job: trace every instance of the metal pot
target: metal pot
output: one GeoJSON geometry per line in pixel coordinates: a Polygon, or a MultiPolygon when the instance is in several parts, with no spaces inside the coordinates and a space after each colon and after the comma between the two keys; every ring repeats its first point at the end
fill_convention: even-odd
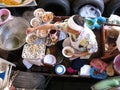
{"type": "Polygon", "coordinates": [[[1,25],[0,32],[0,48],[4,50],[11,51],[16,50],[23,46],[25,44],[26,34],[26,30],[29,26],[30,28],[29,22],[24,19],[25,18],[19,17],[14,17],[14,18],[6,23],[2,26],[1,25]]]}

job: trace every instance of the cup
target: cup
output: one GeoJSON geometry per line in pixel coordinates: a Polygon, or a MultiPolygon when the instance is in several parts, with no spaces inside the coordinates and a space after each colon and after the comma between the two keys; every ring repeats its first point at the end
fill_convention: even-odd
{"type": "Polygon", "coordinates": [[[8,21],[14,18],[12,17],[14,16],[12,16],[10,11],[7,9],[0,9],[0,25],[2,25],[8,21]]]}
{"type": "Polygon", "coordinates": [[[58,40],[59,36],[57,35],[59,35],[57,30],[53,29],[51,30],[50,30],[49,34],[51,39],[53,43],[56,43],[58,40]]]}

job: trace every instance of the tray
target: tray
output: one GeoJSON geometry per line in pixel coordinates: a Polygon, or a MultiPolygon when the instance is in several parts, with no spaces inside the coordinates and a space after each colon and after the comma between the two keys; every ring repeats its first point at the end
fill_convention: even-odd
{"type": "Polygon", "coordinates": [[[3,3],[0,3],[0,7],[26,7],[33,6],[37,6],[37,4],[35,0],[25,0],[22,4],[18,5],[7,5],[3,3]]]}
{"type": "Polygon", "coordinates": [[[22,54],[22,58],[27,59],[35,60],[36,59],[43,59],[43,58],[45,54],[46,46],[43,44],[25,44],[23,48],[22,54]]]}

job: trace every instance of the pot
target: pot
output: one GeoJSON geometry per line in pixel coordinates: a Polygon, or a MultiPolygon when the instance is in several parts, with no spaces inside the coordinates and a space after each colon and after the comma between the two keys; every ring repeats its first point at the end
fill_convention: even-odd
{"type": "Polygon", "coordinates": [[[25,44],[26,40],[25,41],[26,37],[26,30],[29,26],[30,28],[29,22],[27,22],[24,18],[20,17],[14,17],[14,18],[6,23],[2,26],[1,25],[0,32],[0,48],[7,51],[11,51],[16,50],[23,46],[25,44]]]}

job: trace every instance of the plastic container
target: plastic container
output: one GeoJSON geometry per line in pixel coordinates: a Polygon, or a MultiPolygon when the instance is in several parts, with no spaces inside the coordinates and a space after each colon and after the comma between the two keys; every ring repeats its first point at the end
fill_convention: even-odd
{"type": "Polygon", "coordinates": [[[12,16],[10,11],[7,9],[0,9],[0,25],[2,25],[6,23],[8,21],[14,18],[12,17],[14,16],[12,16]]]}
{"type": "Polygon", "coordinates": [[[113,65],[114,69],[119,76],[120,74],[120,54],[119,54],[114,58],[113,65]]]}

